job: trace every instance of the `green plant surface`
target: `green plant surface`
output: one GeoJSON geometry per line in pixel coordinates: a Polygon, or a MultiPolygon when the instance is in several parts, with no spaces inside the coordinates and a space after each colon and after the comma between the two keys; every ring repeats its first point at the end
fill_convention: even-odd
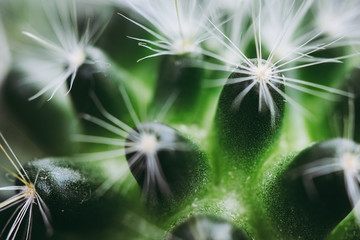
{"type": "Polygon", "coordinates": [[[58,0],[4,1],[0,6],[0,239],[98,239],[213,240],[280,239],[349,240],[359,238],[360,160],[360,133],[359,128],[360,96],[359,85],[360,1],[312,0],[289,1],[281,0],[225,0],[116,0],[108,1],[58,0]]]}

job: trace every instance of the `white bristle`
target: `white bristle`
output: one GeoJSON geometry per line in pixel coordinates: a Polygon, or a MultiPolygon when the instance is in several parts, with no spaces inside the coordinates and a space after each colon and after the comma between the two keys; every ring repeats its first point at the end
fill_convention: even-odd
{"type": "Polygon", "coordinates": [[[28,81],[41,83],[42,88],[29,99],[32,100],[50,92],[49,100],[54,96],[56,92],[62,89],[66,89],[70,91],[79,68],[83,64],[93,64],[99,59],[94,59],[90,53],[94,43],[106,24],[105,17],[99,17],[95,21],[95,16],[91,16],[78,10],[76,3],[72,0],[67,0],[63,1],[57,0],[52,2],[43,2],[44,14],[44,22],[48,22],[48,26],[44,25],[43,29],[38,29],[35,34],[35,30],[23,31],[24,35],[29,38],[32,42],[29,41],[22,51],[18,51],[17,60],[17,64],[20,69],[24,71],[28,81]],[[79,33],[78,19],[80,14],[86,20],[83,31],[79,33]],[[69,87],[65,84],[69,80],[69,87]]]}
{"type": "Polygon", "coordinates": [[[50,211],[35,188],[37,179],[31,181],[27,173],[1,133],[0,134],[0,138],[4,145],[0,144],[1,151],[7,160],[9,160],[15,171],[9,169],[1,164],[0,165],[2,167],[20,182],[24,184],[23,186],[15,186],[1,187],[0,191],[16,191],[17,193],[6,200],[0,203],[0,211],[2,211],[13,206],[18,205],[8,221],[1,231],[0,238],[2,234],[7,233],[6,240],[11,239],[16,239],[21,226],[25,224],[26,225],[25,232],[25,239],[27,240],[31,238],[31,230],[34,205],[38,207],[42,217],[48,233],[51,235],[53,231],[50,222],[50,211]]]}
{"type": "MultiPolygon", "coordinates": [[[[353,56],[341,56],[327,59],[313,57],[311,54],[326,49],[336,43],[337,40],[326,41],[314,44],[312,43],[322,32],[310,31],[298,38],[296,37],[312,4],[312,0],[305,0],[297,7],[295,1],[284,5],[282,1],[276,0],[267,1],[263,2],[259,0],[257,4],[253,4],[252,29],[253,38],[255,42],[256,56],[250,56],[244,53],[249,42],[247,29],[243,30],[242,35],[235,36],[226,34],[221,27],[212,22],[214,30],[210,31],[211,35],[227,50],[223,50],[222,53],[204,52],[204,54],[217,59],[223,63],[223,65],[205,63],[204,66],[213,69],[227,71],[242,74],[243,77],[228,80],[228,84],[234,84],[247,81],[250,85],[244,91],[240,92],[233,105],[239,107],[244,97],[255,87],[259,88],[259,112],[265,107],[269,109],[271,113],[273,124],[276,114],[276,106],[271,93],[276,93],[300,112],[307,115],[312,115],[305,108],[295,101],[292,97],[279,88],[279,84],[307,94],[315,95],[328,100],[334,99],[333,94],[348,97],[353,97],[350,93],[300,79],[293,78],[293,72],[299,69],[310,67],[316,65],[328,63],[340,63],[340,60],[353,56]],[[272,9],[278,5],[283,13],[279,16],[275,13],[280,10],[272,9]],[[274,26],[269,27],[269,24],[277,24],[274,26]]],[[[229,25],[238,23],[229,21],[229,25]]],[[[219,81],[219,85],[224,83],[224,81],[219,81]]]]}
{"type": "Polygon", "coordinates": [[[155,37],[155,40],[133,38],[141,42],[139,45],[150,49],[156,53],[153,54],[142,59],[164,55],[198,54],[201,53],[201,44],[208,38],[207,29],[209,26],[208,19],[215,9],[216,1],[213,0],[204,2],[200,0],[189,1],[189,0],[180,1],[174,0],[140,0],[136,1],[128,0],[128,4],[130,8],[137,12],[140,17],[138,21],[133,20],[125,16],[125,18],[142,28],[155,37]]]}

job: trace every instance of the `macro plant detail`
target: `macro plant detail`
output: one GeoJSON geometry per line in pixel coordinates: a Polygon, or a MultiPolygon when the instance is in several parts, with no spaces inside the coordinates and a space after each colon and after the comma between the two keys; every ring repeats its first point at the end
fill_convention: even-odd
{"type": "Polygon", "coordinates": [[[52,228],[50,221],[51,216],[48,207],[37,190],[37,185],[38,175],[36,175],[35,181],[31,181],[27,172],[23,167],[2,135],[0,135],[2,143],[0,145],[2,156],[5,156],[5,159],[9,160],[15,171],[13,171],[1,164],[4,169],[16,179],[17,183],[13,186],[1,187],[0,191],[15,191],[18,193],[0,203],[0,210],[3,211],[14,206],[16,206],[15,210],[8,221],[5,223],[1,233],[1,236],[7,239],[15,239],[22,226],[25,226],[26,231],[25,233],[26,239],[30,239],[33,216],[33,206],[37,204],[39,212],[40,212],[48,233],[51,234],[52,228]]]}
{"type": "MultiPolygon", "coordinates": [[[[38,35],[28,31],[23,31],[23,34],[33,40],[37,45],[39,56],[36,57],[37,62],[32,61],[28,61],[29,58],[24,57],[24,62],[19,63],[19,68],[24,68],[29,71],[29,77],[36,81],[45,81],[44,86],[35,94],[29,100],[35,99],[49,91],[51,91],[50,100],[58,90],[69,80],[69,92],[72,87],[79,67],[84,64],[95,64],[101,61],[97,55],[96,50],[92,46],[97,37],[101,33],[101,29],[106,22],[99,19],[94,24],[91,16],[81,16],[82,20],[87,22],[79,24],[78,21],[76,5],[67,1],[62,2],[51,2],[44,4],[46,19],[49,23],[50,32],[47,32],[47,36],[38,35]],[[48,74],[41,78],[39,72],[48,74]]],[[[36,55],[34,50],[27,54],[33,54],[34,59],[36,55]]],[[[41,32],[41,29],[36,30],[41,32]]],[[[30,45],[29,47],[36,48],[30,45]]]]}
{"type": "Polygon", "coordinates": [[[50,0],[15,1],[5,0],[0,3],[0,224],[0,239],[197,239],[258,239],[342,239],[347,240],[360,238],[359,205],[360,194],[359,57],[360,34],[357,26],[360,19],[360,2],[356,0],[291,0],[228,0],[224,1],[186,0],[50,0]]]}

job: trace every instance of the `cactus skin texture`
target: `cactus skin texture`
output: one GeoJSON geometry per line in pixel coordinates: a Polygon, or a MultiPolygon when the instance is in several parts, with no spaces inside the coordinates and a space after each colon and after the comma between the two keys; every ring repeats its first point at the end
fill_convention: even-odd
{"type": "Polygon", "coordinates": [[[303,0],[299,1],[271,0],[31,0],[4,1],[0,4],[0,239],[89,240],[97,239],[156,240],[314,240],[347,240],[360,239],[360,38],[360,0],[303,0]]]}

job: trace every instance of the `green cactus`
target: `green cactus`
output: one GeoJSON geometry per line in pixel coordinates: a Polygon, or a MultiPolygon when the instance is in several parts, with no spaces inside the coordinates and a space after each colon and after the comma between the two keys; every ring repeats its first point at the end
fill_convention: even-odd
{"type": "Polygon", "coordinates": [[[319,239],[357,239],[360,235],[359,211],[360,185],[359,98],[360,0],[312,0],[289,1],[281,0],[123,0],[85,1],[81,0],[19,1],[3,0],[0,7],[0,239],[162,239],[166,240],[319,239]]]}

